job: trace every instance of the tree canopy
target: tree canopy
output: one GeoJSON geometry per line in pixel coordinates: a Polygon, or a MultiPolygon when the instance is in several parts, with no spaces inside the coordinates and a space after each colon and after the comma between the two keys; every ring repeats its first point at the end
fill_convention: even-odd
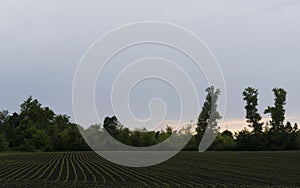
{"type": "Polygon", "coordinates": [[[89,148],[81,136],[79,132],[76,124],[71,123],[67,115],[56,115],[49,107],[42,107],[38,100],[34,99],[31,96],[20,105],[20,113],[14,113],[9,116],[7,111],[2,111],[0,114],[0,150],[32,151],[60,151],[83,150],[89,150],[89,148]]]}

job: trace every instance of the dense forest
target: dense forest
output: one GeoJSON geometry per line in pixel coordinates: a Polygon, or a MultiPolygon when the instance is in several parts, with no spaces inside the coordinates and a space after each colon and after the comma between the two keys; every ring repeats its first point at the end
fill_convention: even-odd
{"type": "MultiPolygon", "coordinates": [[[[162,142],[173,134],[190,134],[192,137],[189,143],[185,146],[184,150],[197,150],[206,129],[211,128],[214,132],[219,130],[217,122],[222,118],[217,111],[217,101],[220,94],[220,90],[210,87],[206,89],[207,95],[195,127],[188,125],[180,130],[173,130],[171,125],[164,130],[156,131],[149,131],[145,129],[139,129],[131,130],[121,125],[115,116],[105,118],[103,124],[92,125],[88,129],[84,129],[76,124],[71,122],[67,115],[55,114],[50,108],[42,106],[37,99],[33,99],[31,96],[20,105],[20,112],[16,112],[11,114],[5,110],[0,111],[0,151],[25,151],[29,152],[38,151],[82,151],[91,150],[84,140],[80,133],[88,134],[96,132],[100,133],[105,129],[116,139],[125,144],[138,147],[142,147],[154,145],[162,142]]],[[[285,121],[285,108],[287,93],[283,88],[274,88],[274,102],[273,106],[268,106],[264,112],[266,114],[270,114],[270,122],[262,122],[262,118],[258,110],[258,90],[249,86],[243,93],[243,98],[245,102],[246,120],[248,127],[240,131],[233,133],[227,130],[217,134],[216,139],[208,150],[293,150],[300,149],[300,132],[296,123],[294,124],[285,121]]]]}

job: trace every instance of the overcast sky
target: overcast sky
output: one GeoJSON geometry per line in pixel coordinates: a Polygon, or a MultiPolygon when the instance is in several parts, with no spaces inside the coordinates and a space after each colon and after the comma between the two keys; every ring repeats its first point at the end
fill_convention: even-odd
{"type": "MultiPolygon", "coordinates": [[[[11,112],[19,110],[19,105],[30,95],[40,100],[43,105],[51,107],[55,112],[67,114],[73,117],[72,104],[72,84],[77,65],[85,50],[97,39],[102,35],[117,27],[134,22],[143,21],[160,21],[173,23],[188,29],[203,39],[216,57],[222,69],[227,89],[227,109],[224,123],[231,129],[243,128],[245,124],[240,123],[243,119],[245,113],[243,109],[244,105],[241,94],[244,88],[250,85],[259,89],[260,93],[259,107],[261,112],[269,105],[273,103],[272,87],[283,87],[288,91],[287,119],[299,123],[300,117],[299,106],[300,86],[299,82],[300,58],[300,0],[271,0],[267,1],[255,0],[242,1],[238,0],[176,1],[172,0],[164,1],[153,0],[149,1],[74,1],[34,1],[0,0],[0,76],[1,96],[0,109],[6,109],[11,112]]],[[[145,52],[151,48],[155,54],[155,47],[143,47],[145,52]]],[[[168,97],[171,105],[173,95],[168,97]]],[[[136,113],[140,112],[139,108],[136,108],[136,113]]],[[[106,108],[105,105],[98,108],[106,108]]]]}

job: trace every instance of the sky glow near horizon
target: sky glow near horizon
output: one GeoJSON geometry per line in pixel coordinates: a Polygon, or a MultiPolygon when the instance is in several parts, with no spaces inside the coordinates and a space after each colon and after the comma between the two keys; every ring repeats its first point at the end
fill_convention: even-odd
{"type": "MultiPolygon", "coordinates": [[[[6,109],[11,112],[19,111],[19,106],[30,94],[44,105],[50,107],[56,112],[70,115],[73,120],[72,101],[72,83],[77,66],[82,55],[91,44],[102,35],[117,27],[134,22],[154,20],[173,23],[188,29],[201,38],[208,46],[216,57],[222,69],[227,88],[227,109],[222,128],[227,127],[232,130],[241,129],[247,125],[244,119],[245,114],[242,93],[245,87],[252,86],[259,89],[259,107],[261,114],[267,106],[273,105],[272,87],[284,87],[288,93],[288,99],[286,107],[286,118],[293,123],[300,122],[299,101],[300,88],[298,81],[300,66],[300,34],[300,1],[292,0],[273,0],[267,1],[251,0],[245,1],[233,0],[217,1],[213,0],[184,2],[180,1],[154,1],[148,2],[132,1],[128,2],[108,1],[47,1],[43,2],[30,0],[25,2],[3,0],[0,4],[0,70],[1,100],[0,109],[6,109]]],[[[159,50],[152,47],[145,47],[137,52],[144,55],[150,48],[152,53],[181,60],[180,56],[165,50],[159,50]]],[[[168,97],[169,89],[163,85],[159,87],[170,106],[176,108],[176,96],[168,97]]],[[[143,118],[147,117],[147,109],[139,111],[141,107],[145,108],[145,101],[137,96],[136,100],[142,105],[132,110],[139,116],[143,118]]],[[[199,88],[203,95],[200,101],[202,105],[205,93],[206,83],[200,74],[199,88]]],[[[107,104],[103,104],[97,108],[108,109],[107,104]]],[[[101,98],[101,91],[96,91],[97,98],[101,98]]],[[[175,115],[179,112],[170,110],[169,112],[175,115]]],[[[142,93],[143,86],[136,89],[142,93]]],[[[123,59],[130,60],[130,54],[123,59]]],[[[191,69],[191,76],[199,76],[194,74],[191,69]]],[[[167,118],[172,120],[172,114],[167,118]]],[[[109,75],[105,78],[111,80],[109,75]]],[[[112,71],[117,67],[111,67],[112,71]]],[[[108,110],[107,115],[111,115],[108,110]]]]}

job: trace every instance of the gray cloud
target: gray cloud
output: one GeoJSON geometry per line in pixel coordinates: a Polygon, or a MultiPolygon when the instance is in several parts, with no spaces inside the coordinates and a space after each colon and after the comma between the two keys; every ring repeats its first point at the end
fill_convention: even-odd
{"type": "Polygon", "coordinates": [[[170,22],[187,28],[204,40],[216,56],[223,71],[228,91],[228,106],[226,118],[231,119],[244,118],[243,105],[241,93],[244,88],[250,85],[260,89],[260,107],[261,111],[268,105],[272,104],[273,95],[271,89],[276,86],[286,88],[288,92],[288,98],[287,113],[293,115],[299,114],[300,101],[298,97],[300,92],[298,81],[300,38],[300,2],[293,0],[284,1],[280,0],[268,1],[251,0],[247,1],[232,0],[222,1],[152,1],[146,2],[136,1],[71,1],[13,1],[3,0],[0,4],[0,69],[1,101],[0,107],[12,111],[18,110],[17,106],[29,95],[36,97],[44,104],[51,107],[58,112],[72,115],[72,106],[71,101],[73,77],[81,56],[91,43],[103,34],[116,27],[133,22],[151,20],[170,22]]]}

